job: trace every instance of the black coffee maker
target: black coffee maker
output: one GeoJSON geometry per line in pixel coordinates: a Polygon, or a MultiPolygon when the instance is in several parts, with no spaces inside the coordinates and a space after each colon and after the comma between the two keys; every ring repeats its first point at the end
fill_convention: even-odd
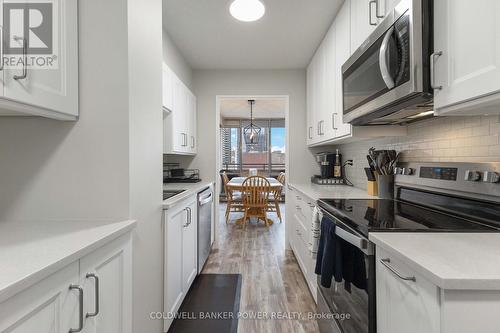
{"type": "Polygon", "coordinates": [[[316,155],[316,159],[320,167],[321,175],[320,173],[320,178],[323,179],[342,178],[342,175],[335,177],[334,173],[334,169],[335,165],[342,165],[341,156],[339,153],[339,161],[338,161],[335,153],[322,152],[316,155]]]}

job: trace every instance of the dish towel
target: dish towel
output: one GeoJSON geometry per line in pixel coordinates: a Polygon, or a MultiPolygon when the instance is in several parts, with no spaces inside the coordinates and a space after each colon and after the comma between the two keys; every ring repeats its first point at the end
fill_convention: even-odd
{"type": "Polygon", "coordinates": [[[320,239],[320,225],[323,215],[320,211],[316,206],[314,206],[312,214],[311,226],[311,230],[309,242],[309,248],[311,255],[315,260],[316,258],[320,239]]]}

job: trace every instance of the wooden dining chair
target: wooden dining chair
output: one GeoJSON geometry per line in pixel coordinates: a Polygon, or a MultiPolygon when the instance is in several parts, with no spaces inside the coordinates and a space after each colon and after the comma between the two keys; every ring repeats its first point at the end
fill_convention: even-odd
{"type": "Polygon", "coordinates": [[[265,177],[257,176],[252,176],[245,179],[242,185],[242,198],[244,211],[243,226],[246,229],[246,221],[251,217],[255,217],[259,220],[262,219],[265,223],[267,227],[269,226],[268,221],[267,214],[269,203],[269,195],[271,191],[271,187],[269,181],[265,177]]]}
{"type": "Polygon", "coordinates": [[[281,223],[282,223],[282,219],[280,207],[280,203],[282,198],[282,187],[275,187],[275,189],[272,189],[271,194],[269,199],[269,203],[267,209],[268,212],[276,212],[277,215],[280,222],[281,223]]]}
{"type": "Polygon", "coordinates": [[[222,174],[224,189],[226,196],[226,200],[227,200],[225,216],[226,220],[226,224],[228,224],[231,211],[232,212],[244,212],[243,208],[241,192],[237,191],[234,191],[226,185],[229,183],[229,178],[224,171],[222,174]]]}

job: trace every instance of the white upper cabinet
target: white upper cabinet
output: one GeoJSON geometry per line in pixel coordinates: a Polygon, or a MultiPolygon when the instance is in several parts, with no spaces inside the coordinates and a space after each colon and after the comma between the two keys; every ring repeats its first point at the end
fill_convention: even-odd
{"type": "Polygon", "coordinates": [[[197,150],[197,124],[196,120],[197,114],[197,106],[196,97],[167,65],[163,64],[163,103],[164,143],[164,154],[196,155],[197,150]]]}
{"type": "Polygon", "coordinates": [[[351,47],[351,51],[354,52],[367,38],[375,29],[379,21],[377,14],[377,10],[379,16],[382,16],[380,12],[382,6],[379,4],[384,0],[350,0],[351,6],[350,20],[351,32],[351,37],[350,41],[351,47]]]}
{"type": "Polygon", "coordinates": [[[434,2],[434,65],[435,69],[434,84],[434,106],[436,115],[462,115],[495,114],[500,113],[500,1],[494,0],[475,1],[461,0],[441,0],[434,2]]]}
{"type": "MultiPolygon", "coordinates": [[[[0,72],[0,115],[32,115],[64,120],[76,120],[79,114],[78,107],[78,7],[77,0],[56,1],[52,6],[53,14],[51,21],[47,19],[46,22],[52,22],[52,45],[41,36],[31,33],[25,36],[22,31],[13,31],[7,36],[5,28],[1,32],[6,34],[3,42],[1,58],[10,58],[9,52],[20,52],[14,56],[20,56],[21,60],[17,66],[11,66],[7,63],[0,72]],[[38,45],[36,50],[30,45],[38,45]],[[47,49],[48,54],[42,54],[47,49]],[[42,62],[47,65],[41,67],[42,62]],[[31,64],[34,60],[36,65],[31,64]]],[[[29,7],[25,7],[0,16],[1,21],[7,16],[13,19],[29,7]]],[[[24,5],[23,1],[15,2],[24,5]]],[[[4,21],[0,24],[4,27],[4,21]]],[[[22,20],[21,16],[16,19],[22,20]]],[[[3,10],[7,10],[1,6],[3,10]]]]}
{"type": "MultiPolygon", "coordinates": [[[[368,19],[368,1],[346,0],[339,11],[333,23],[313,57],[307,69],[307,146],[316,146],[376,137],[395,136],[406,136],[406,126],[383,126],[355,127],[343,122],[343,115],[342,66],[348,59],[353,51],[352,47],[353,35],[357,33],[357,37],[364,40],[374,28],[369,23],[360,35],[361,16],[366,15],[366,23],[368,19]],[[353,20],[360,23],[353,27],[353,20]]],[[[376,17],[377,4],[374,0],[371,5],[373,8],[371,12],[373,16],[372,22],[379,22],[380,18],[376,17]]],[[[383,7],[379,6],[379,16],[382,17],[383,7]]]]}
{"type": "Polygon", "coordinates": [[[174,94],[173,85],[173,74],[170,69],[166,64],[163,64],[163,73],[162,77],[163,85],[163,89],[162,93],[163,97],[163,110],[167,112],[171,112],[173,109],[173,92],[174,94]]]}
{"type": "Polygon", "coordinates": [[[334,76],[335,106],[333,111],[333,117],[335,133],[335,137],[345,137],[351,135],[351,125],[343,122],[343,115],[342,66],[348,59],[350,55],[350,40],[351,36],[350,25],[350,11],[349,0],[340,10],[334,23],[335,29],[335,63],[334,76]]]}

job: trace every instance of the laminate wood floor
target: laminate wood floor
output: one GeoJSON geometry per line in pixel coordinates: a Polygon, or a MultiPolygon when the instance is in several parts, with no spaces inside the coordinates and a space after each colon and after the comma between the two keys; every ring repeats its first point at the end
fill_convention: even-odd
{"type": "Polygon", "coordinates": [[[239,225],[235,225],[234,221],[243,215],[236,213],[231,213],[231,223],[227,226],[224,219],[225,204],[220,204],[220,220],[217,225],[219,238],[214,244],[203,273],[237,273],[242,274],[242,285],[240,305],[241,316],[239,322],[238,333],[295,332],[319,332],[316,320],[307,320],[307,313],[315,313],[315,304],[304,279],[293,253],[289,250],[285,250],[285,206],[282,207],[283,221],[280,225],[275,213],[268,214],[275,222],[269,229],[261,222],[257,223],[253,220],[244,231],[239,225]],[[270,319],[274,315],[276,319],[270,319]]]}

